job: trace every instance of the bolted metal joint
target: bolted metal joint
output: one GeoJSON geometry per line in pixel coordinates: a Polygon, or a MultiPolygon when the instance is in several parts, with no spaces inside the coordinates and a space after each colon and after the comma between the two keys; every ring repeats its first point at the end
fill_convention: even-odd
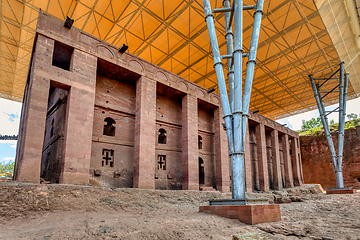
{"type": "Polygon", "coordinates": [[[206,15],[205,18],[205,23],[208,17],[212,17],[213,19],[214,15],[211,13],[210,13],[206,15]]]}
{"type": "Polygon", "coordinates": [[[237,111],[233,111],[233,115],[236,114],[243,114],[243,112],[239,110],[235,110],[237,111]]]}
{"type": "Polygon", "coordinates": [[[243,54],[244,52],[244,50],[242,49],[235,49],[233,53],[236,54],[234,53],[239,52],[243,54]]]}
{"type": "Polygon", "coordinates": [[[224,66],[222,65],[224,64],[220,61],[221,62],[216,62],[213,66],[214,68],[218,65],[224,66]]]}
{"type": "Polygon", "coordinates": [[[228,115],[223,115],[222,119],[223,118],[224,119],[228,117],[232,117],[232,115],[230,114],[226,114],[228,115]]]}
{"type": "Polygon", "coordinates": [[[250,59],[249,59],[246,64],[247,65],[250,63],[252,63],[256,64],[256,60],[250,59]]]}
{"type": "Polygon", "coordinates": [[[234,35],[232,31],[230,30],[226,32],[225,37],[225,38],[229,36],[232,36],[233,38],[234,35]]]}
{"type": "Polygon", "coordinates": [[[244,155],[244,152],[234,152],[230,154],[230,156],[233,155],[244,155]]]}
{"type": "Polygon", "coordinates": [[[255,14],[259,13],[264,14],[264,11],[261,9],[256,9],[254,13],[253,17],[255,17],[255,14]]]}

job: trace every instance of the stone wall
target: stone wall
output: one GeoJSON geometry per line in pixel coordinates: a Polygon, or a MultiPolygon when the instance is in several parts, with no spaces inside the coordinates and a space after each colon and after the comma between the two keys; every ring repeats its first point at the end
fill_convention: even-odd
{"type": "MultiPolygon", "coordinates": [[[[336,188],[335,172],[334,171],[333,164],[330,162],[331,156],[325,135],[318,136],[300,136],[301,148],[302,162],[304,174],[304,183],[317,183],[322,185],[325,190],[336,188]]],[[[344,143],[343,171],[344,181],[344,186],[354,188],[360,189],[360,126],[357,126],[356,129],[351,129],[345,130],[344,143]]],[[[337,147],[337,141],[338,137],[337,133],[332,135],[335,147],[337,147]]]]}

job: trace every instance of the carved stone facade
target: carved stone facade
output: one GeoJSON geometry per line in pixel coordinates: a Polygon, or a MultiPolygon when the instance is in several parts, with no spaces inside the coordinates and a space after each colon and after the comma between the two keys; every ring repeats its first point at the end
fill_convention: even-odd
{"type": "MultiPolygon", "coordinates": [[[[121,54],[111,45],[75,28],[69,29],[63,27],[62,21],[40,12],[33,53],[24,96],[15,171],[15,180],[26,182],[39,182],[41,178],[52,183],[94,184],[112,187],[131,187],[142,188],[199,190],[199,188],[214,189],[225,192],[230,191],[230,168],[226,135],[222,125],[222,112],[218,95],[163,69],[128,53],[121,54]]],[[[247,191],[277,189],[303,184],[299,144],[299,138],[297,133],[275,122],[256,113],[250,112],[245,158],[247,191]]]]}

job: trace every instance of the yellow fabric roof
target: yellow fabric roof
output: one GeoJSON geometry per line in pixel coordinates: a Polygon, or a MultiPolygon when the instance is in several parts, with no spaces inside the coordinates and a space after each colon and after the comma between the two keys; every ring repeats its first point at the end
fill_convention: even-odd
{"type": "MultiPolygon", "coordinates": [[[[67,16],[75,20],[74,26],[117,46],[121,46],[124,43],[129,46],[129,52],[138,56],[206,88],[216,87],[216,79],[206,25],[201,0],[56,0],[1,0],[0,77],[0,97],[21,101],[26,80],[39,9],[63,20],[67,16]]],[[[326,27],[331,27],[331,22],[325,27],[320,14],[315,4],[320,8],[328,3],[336,1],[290,0],[280,1],[266,0],[265,4],[258,50],[257,63],[252,94],[250,109],[257,110],[262,114],[271,118],[277,118],[309,110],[315,106],[315,102],[308,77],[309,74],[328,69],[320,74],[324,76],[335,69],[334,65],[345,59],[340,59],[336,47],[333,43],[333,38],[326,27]]],[[[253,12],[249,11],[244,14],[244,50],[248,49],[252,30],[253,12]]],[[[224,19],[222,13],[215,16],[221,53],[226,54],[224,32],[224,19]]],[[[356,97],[356,92],[360,92],[360,87],[353,88],[359,81],[355,68],[350,71],[349,99],[356,97]]],[[[222,0],[211,0],[212,7],[221,8],[222,0]]],[[[245,5],[253,5],[255,1],[245,0],[245,5]]],[[[327,101],[332,102],[337,97],[334,93],[327,101]]],[[[340,9],[335,8],[334,18],[340,9]]]]}

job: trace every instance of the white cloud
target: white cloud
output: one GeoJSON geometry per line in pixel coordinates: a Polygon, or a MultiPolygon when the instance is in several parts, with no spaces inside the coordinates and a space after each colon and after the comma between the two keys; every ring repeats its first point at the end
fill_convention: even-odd
{"type": "Polygon", "coordinates": [[[11,144],[12,149],[13,148],[16,148],[17,142],[17,140],[0,140],[0,144],[11,144]]]}
{"type": "Polygon", "coordinates": [[[18,133],[20,118],[21,108],[22,104],[17,102],[12,101],[5,99],[0,98],[0,134],[3,135],[17,135],[18,133]]]}
{"type": "Polygon", "coordinates": [[[3,161],[5,164],[14,162],[15,161],[15,157],[5,157],[4,156],[3,161]]]}

